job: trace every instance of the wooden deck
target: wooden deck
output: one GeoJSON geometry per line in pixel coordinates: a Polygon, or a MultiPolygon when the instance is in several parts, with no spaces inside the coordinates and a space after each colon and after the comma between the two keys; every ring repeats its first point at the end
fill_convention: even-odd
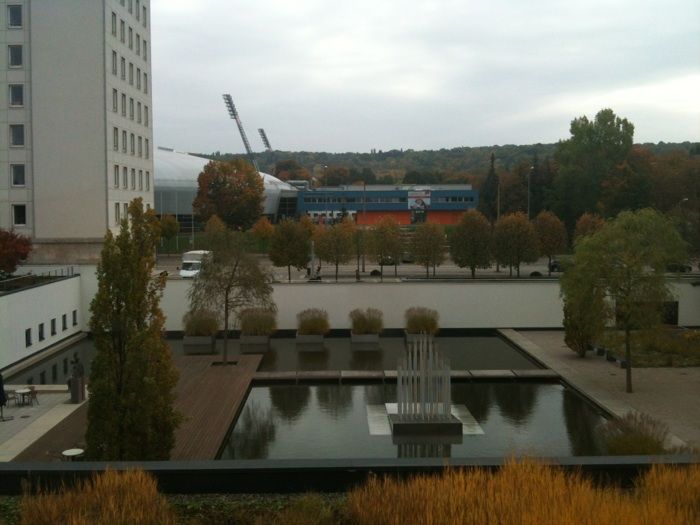
{"type": "Polygon", "coordinates": [[[245,399],[254,375],[262,359],[260,354],[237,355],[232,359],[236,364],[227,366],[213,365],[214,361],[221,361],[221,356],[182,356],[175,358],[175,364],[180,371],[180,379],[176,388],[176,408],[186,417],[175,434],[176,442],[170,459],[181,460],[214,459],[245,399]]]}

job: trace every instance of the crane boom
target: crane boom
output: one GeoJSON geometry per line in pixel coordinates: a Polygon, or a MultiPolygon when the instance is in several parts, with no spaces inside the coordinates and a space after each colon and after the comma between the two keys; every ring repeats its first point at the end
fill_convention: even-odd
{"type": "Polygon", "coordinates": [[[231,119],[235,120],[247,154],[256,171],[259,172],[259,169],[249,142],[237,111],[230,94],[224,94],[223,98],[231,119]]]}

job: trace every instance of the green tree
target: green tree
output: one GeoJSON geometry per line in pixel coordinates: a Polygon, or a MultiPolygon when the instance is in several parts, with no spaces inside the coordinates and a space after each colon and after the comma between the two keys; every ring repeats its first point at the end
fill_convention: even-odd
{"type": "Polygon", "coordinates": [[[14,273],[20,261],[25,260],[32,249],[32,244],[30,238],[12,231],[0,229],[0,279],[3,274],[8,275],[14,273]]]}
{"type": "Polygon", "coordinates": [[[537,232],[539,242],[540,254],[548,258],[548,275],[551,276],[551,263],[554,256],[563,252],[567,247],[567,237],[566,228],[563,222],[555,215],[551,212],[547,211],[541,211],[534,220],[534,224],[537,232]]]}
{"type": "Polygon", "coordinates": [[[389,259],[393,260],[395,269],[402,252],[402,240],[400,227],[396,221],[390,216],[385,216],[369,231],[367,249],[370,259],[376,262],[380,265],[380,280],[383,280],[383,268],[385,261],[389,259]]]}
{"type": "Polygon", "coordinates": [[[479,201],[479,209],[486,217],[490,222],[494,222],[498,216],[497,203],[498,193],[500,184],[498,175],[495,169],[495,154],[491,153],[489,170],[481,189],[479,201]]]}
{"type": "Polygon", "coordinates": [[[224,329],[223,352],[223,363],[227,364],[229,323],[231,316],[236,320],[242,310],[250,308],[260,308],[270,310],[277,310],[272,298],[271,276],[261,268],[257,258],[251,254],[243,233],[228,229],[214,216],[207,224],[205,231],[206,244],[212,252],[211,256],[203,259],[201,269],[193,281],[188,293],[191,311],[210,310],[219,314],[224,329]]]}
{"type": "Polygon", "coordinates": [[[440,265],[445,259],[445,233],[442,225],[430,223],[423,223],[416,227],[412,240],[412,250],[417,264],[425,265],[426,271],[426,278],[430,277],[429,270],[432,265],[433,270],[433,277],[435,277],[436,267],[440,265]]]}
{"type": "Polygon", "coordinates": [[[138,197],[128,207],[128,217],[122,220],[116,239],[111,232],[107,232],[97,270],[98,290],[91,304],[90,328],[96,349],[90,376],[90,400],[88,409],[87,454],[93,460],[167,460],[175,442],[174,433],[180,419],[173,407],[175,387],[178,375],[172,364],[170,350],[164,339],[164,318],[159,305],[166,279],[164,274],[153,276],[155,265],[155,249],[159,236],[158,220],[152,209],[144,212],[142,200],[138,197]]]}
{"type": "Polygon", "coordinates": [[[255,224],[251,227],[250,232],[253,238],[257,243],[257,250],[261,253],[266,253],[269,248],[269,243],[274,235],[275,229],[267,217],[263,216],[255,222],[255,224]]]}
{"type": "Polygon", "coordinates": [[[170,239],[174,238],[178,234],[180,230],[180,225],[175,216],[168,214],[161,217],[160,222],[160,234],[161,238],[165,240],[166,244],[166,253],[168,253],[169,243],[170,239]]]}
{"type": "Polygon", "coordinates": [[[291,267],[295,267],[298,270],[307,267],[310,261],[311,242],[311,238],[308,232],[303,225],[298,222],[286,219],[279,223],[275,228],[271,240],[269,254],[270,259],[275,266],[280,267],[286,266],[288,270],[288,279],[291,283],[291,267]]]}
{"type": "Polygon", "coordinates": [[[582,238],[576,246],[573,266],[567,272],[573,272],[571,279],[578,285],[571,290],[565,288],[566,296],[577,301],[591,293],[590,287],[598,287],[611,304],[610,308],[593,308],[606,324],[615,324],[624,332],[626,371],[626,392],[632,392],[632,365],[631,332],[635,330],[653,326],[660,321],[663,303],[671,296],[664,273],[668,263],[686,260],[686,245],[670,221],[651,208],[634,212],[623,212],[615,219],[606,223],[598,233],[582,238]]]}
{"type": "Polygon", "coordinates": [[[322,227],[317,230],[315,236],[315,250],[316,254],[321,260],[335,265],[335,280],[338,281],[338,269],[340,264],[347,264],[351,259],[355,250],[355,225],[347,219],[342,222],[328,227],[322,227]]]}
{"type": "Polygon", "coordinates": [[[196,216],[202,221],[206,222],[214,215],[219,216],[229,228],[245,231],[251,228],[261,215],[263,210],[264,190],[263,180],[249,163],[239,158],[230,162],[210,161],[198,177],[198,190],[193,203],[193,209],[196,216]]]}
{"type": "Polygon", "coordinates": [[[585,357],[586,350],[604,333],[606,315],[600,315],[610,307],[606,302],[604,288],[600,285],[596,275],[592,273],[592,268],[579,267],[574,271],[566,270],[560,280],[561,294],[563,301],[565,340],[566,345],[581,357],[585,357]]]}
{"type": "Polygon", "coordinates": [[[524,262],[533,262],[537,260],[539,251],[536,229],[523,213],[515,213],[501,217],[494,227],[493,247],[495,258],[500,264],[508,266],[511,278],[515,267],[517,272],[517,277],[520,277],[520,265],[524,262]]]}
{"type": "Polygon", "coordinates": [[[453,261],[461,268],[469,267],[472,279],[475,279],[476,268],[490,268],[491,260],[492,226],[483,214],[475,210],[469,210],[463,216],[453,231],[450,242],[450,250],[453,261]]]}

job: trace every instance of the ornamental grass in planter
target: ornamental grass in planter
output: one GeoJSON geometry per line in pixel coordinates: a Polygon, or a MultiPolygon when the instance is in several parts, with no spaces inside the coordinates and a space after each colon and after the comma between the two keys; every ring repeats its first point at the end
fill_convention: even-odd
{"type": "Polygon", "coordinates": [[[439,316],[438,311],[423,307],[411,307],[405,311],[405,329],[407,342],[412,342],[422,334],[426,334],[432,337],[439,331],[439,316]]]}
{"type": "Polygon", "coordinates": [[[239,314],[240,332],[240,341],[241,345],[268,346],[270,337],[276,330],[276,316],[274,311],[266,309],[253,308],[244,310],[239,314]]]}
{"type": "Polygon", "coordinates": [[[330,327],[328,319],[328,314],[325,310],[314,308],[301,311],[297,315],[297,332],[296,339],[298,343],[322,343],[325,335],[330,331],[330,327]]]}
{"type": "Polygon", "coordinates": [[[185,354],[214,353],[215,345],[215,340],[219,323],[217,317],[213,311],[201,309],[203,310],[193,310],[187,313],[183,318],[184,332],[183,343],[185,354]]]}
{"type": "Polygon", "coordinates": [[[383,314],[380,310],[372,308],[367,308],[366,310],[358,309],[351,311],[349,315],[351,322],[351,342],[356,343],[377,343],[379,340],[379,335],[383,329],[383,314]]]}

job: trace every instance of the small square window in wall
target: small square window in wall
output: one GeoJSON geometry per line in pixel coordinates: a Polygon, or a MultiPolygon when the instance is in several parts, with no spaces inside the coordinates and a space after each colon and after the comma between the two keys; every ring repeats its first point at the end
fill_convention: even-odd
{"type": "Polygon", "coordinates": [[[40,323],[38,326],[38,335],[39,341],[43,341],[45,338],[44,327],[44,323],[40,323]]]}
{"type": "Polygon", "coordinates": [[[10,147],[22,147],[25,145],[25,141],[24,124],[12,124],[8,127],[10,128],[10,147]]]}
{"type": "Polygon", "coordinates": [[[50,332],[51,336],[55,336],[57,332],[56,327],[56,320],[57,319],[53,318],[50,323],[50,332]]]}
{"type": "Polygon", "coordinates": [[[9,105],[13,107],[20,107],[24,106],[24,84],[9,84],[9,105]]]}
{"type": "Polygon", "coordinates": [[[27,226],[27,220],[26,205],[22,204],[12,206],[13,216],[13,226],[27,226]]]}
{"type": "Polygon", "coordinates": [[[18,68],[23,66],[23,45],[8,45],[8,55],[9,53],[8,61],[9,67],[18,68]]]}
{"type": "Polygon", "coordinates": [[[31,328],[29,328],[25,330],[25,347],[29,347],[32,346],[32,337],[31,328]]]}
{"type": "Polygon", "coordinates": [[[67,330],[67,314],[62,314],[62,329],[63,331],[67,330]]]}
{"type": "Polygon", "coordinates": [[[73,310],[72,313],[72,322],[73,326],[77,326],[78,324],[78,315],[77,310],[73,310]]]}
{"type": "Polygon", "coordinates": [[[26,186],[25,165],[23,164],[13,164],[10,166],[11,172],[12,182],[12,186],[21,187],[26,186]]]}
{"type": "Polygon", "coordinates": [[[23,27],[23,20],[22,5],[8,5],[7,10],[8,28],[15,29],[23,27]]]}

